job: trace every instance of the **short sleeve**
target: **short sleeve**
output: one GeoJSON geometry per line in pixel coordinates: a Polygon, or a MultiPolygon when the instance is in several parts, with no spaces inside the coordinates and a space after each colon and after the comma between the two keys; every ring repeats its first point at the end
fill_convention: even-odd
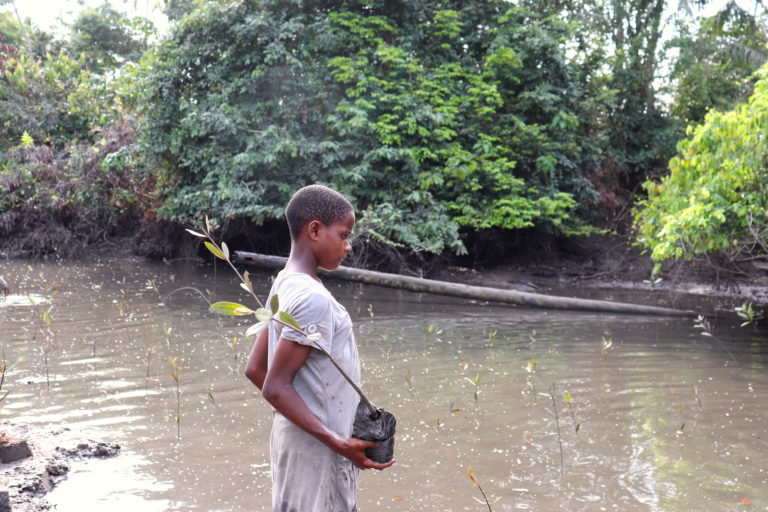
{"type": "MultiPolygon", "coordinates": [[[[330,299],[322,293],[312,292],[303,294],[284,306],[284,310],[292,316],[304,330],[308,334],[320,333],[322,337],[318,342],[323,348],[330,352],[331,346],[333,318],[330,299]]],[[[304,345],[315,346],[315,344],[291,327],[283,326],[281,337],[304,345]]]]}

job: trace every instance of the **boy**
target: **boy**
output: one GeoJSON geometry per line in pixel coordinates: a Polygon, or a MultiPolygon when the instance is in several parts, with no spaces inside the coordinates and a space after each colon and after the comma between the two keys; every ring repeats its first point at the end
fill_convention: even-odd
{"type": "MultiPolygon", "coordinates": [[[[314,348],[304,335],[272,321],[270,327],[259,334],[248,361],[246,375],[259,389],[274,409],[270,448],[273,489],[273,511],[278,512],[355,512],[359,468],[385,469],[395,462],[377,463],[365,456],[365,449],[378,445],[350,437],[359,397],[325,354],[314,348]]],[[[292,243],[288,262],[273,283],[270,295],[278,294],[282,310],[292,315],[308,334],[320,332],[322,338],[319,342],[354,379],[359,381],[360,373],[358,354],[348,313],[331,295],[317,276],[318,266],[328,270],[336,270],[351,249],[348,239],[355,223],[353,207],[342,195],[325,186],[311,185],[298,190],[289,201],[286,212],[292,243]]]]}

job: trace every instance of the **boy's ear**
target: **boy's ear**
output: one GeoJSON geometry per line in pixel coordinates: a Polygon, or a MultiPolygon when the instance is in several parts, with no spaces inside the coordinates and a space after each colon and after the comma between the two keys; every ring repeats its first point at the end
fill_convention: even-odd
{"type": "Polygon", "coordinates": [[[306,224],[306,227],[308,235],[311,240],[317,240],[319,237],[319,233],[322,227],[322,223],[318,220],[313,220],[306,224]]]}

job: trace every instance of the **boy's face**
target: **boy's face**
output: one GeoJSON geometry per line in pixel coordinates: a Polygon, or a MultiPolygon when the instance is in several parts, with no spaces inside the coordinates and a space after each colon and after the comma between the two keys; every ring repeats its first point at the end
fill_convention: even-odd
{"type": "Polygon", "coordinates": [[[348,240],[355,223],[355,219],[354,212],[350,211],[347,217],[343,220],[339,221],[335,221],[329,225],[324,225],[320,222],[320,227],[318,233],[315,254],[319,266],[327,270],[334,270],[339,267],[347,255],[351,250],[351,246],[348,240]]]}

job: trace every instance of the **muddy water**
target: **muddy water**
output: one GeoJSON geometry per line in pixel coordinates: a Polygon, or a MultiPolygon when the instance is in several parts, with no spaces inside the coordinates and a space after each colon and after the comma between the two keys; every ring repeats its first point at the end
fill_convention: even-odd
{"type": "MultiPolygon", "coordinates": [[[[703,336],[692,320],[545,311],[487,305],[330,281],[326,284],[353,315],[363,365],[364,387],[375,402],[397,414],[396,466],[382,473],[365,472],[361,478],[360,511],[451,511],[488,509],[479,490],[466,476],[469,465],[495,511],[693,511],[768,510],[768,344],[753,329],[713,324],[714,337],[703,336]],[[548,390],[554,385],[557,416],[548,390]]],[[[241,374],[251,343],[240,336],[248,321],[211,315],[203,298],[187,289],[161,299],[175,288],[192,286],[219,299],[245,299],[227,269],[182,262],[170,265],[120,261],[81,265],[2,262],[0,270],[15,290],[15,304],[0,304],[0,339],[8,360],[25,360],[6,380],[3,389],[11,392],[0,408],[1,416],[21,422],[85,430],[90,437],[119,443],[124,449],[117,459],[83,461],[49,497],[59,512],[91,510],[130,511],[269,511],[270,497],[268,457],[269,408],[241,374]],[[179,369],[179,402],[169,358],[176,358],[179,369]],[[38,296],[33,305],[18,296],[38,296]],[[43,312],[52,306],[49,325],[43,312]]],[[[260,276],[258,287],[266,292],[270,276],[260,276]]]]}

